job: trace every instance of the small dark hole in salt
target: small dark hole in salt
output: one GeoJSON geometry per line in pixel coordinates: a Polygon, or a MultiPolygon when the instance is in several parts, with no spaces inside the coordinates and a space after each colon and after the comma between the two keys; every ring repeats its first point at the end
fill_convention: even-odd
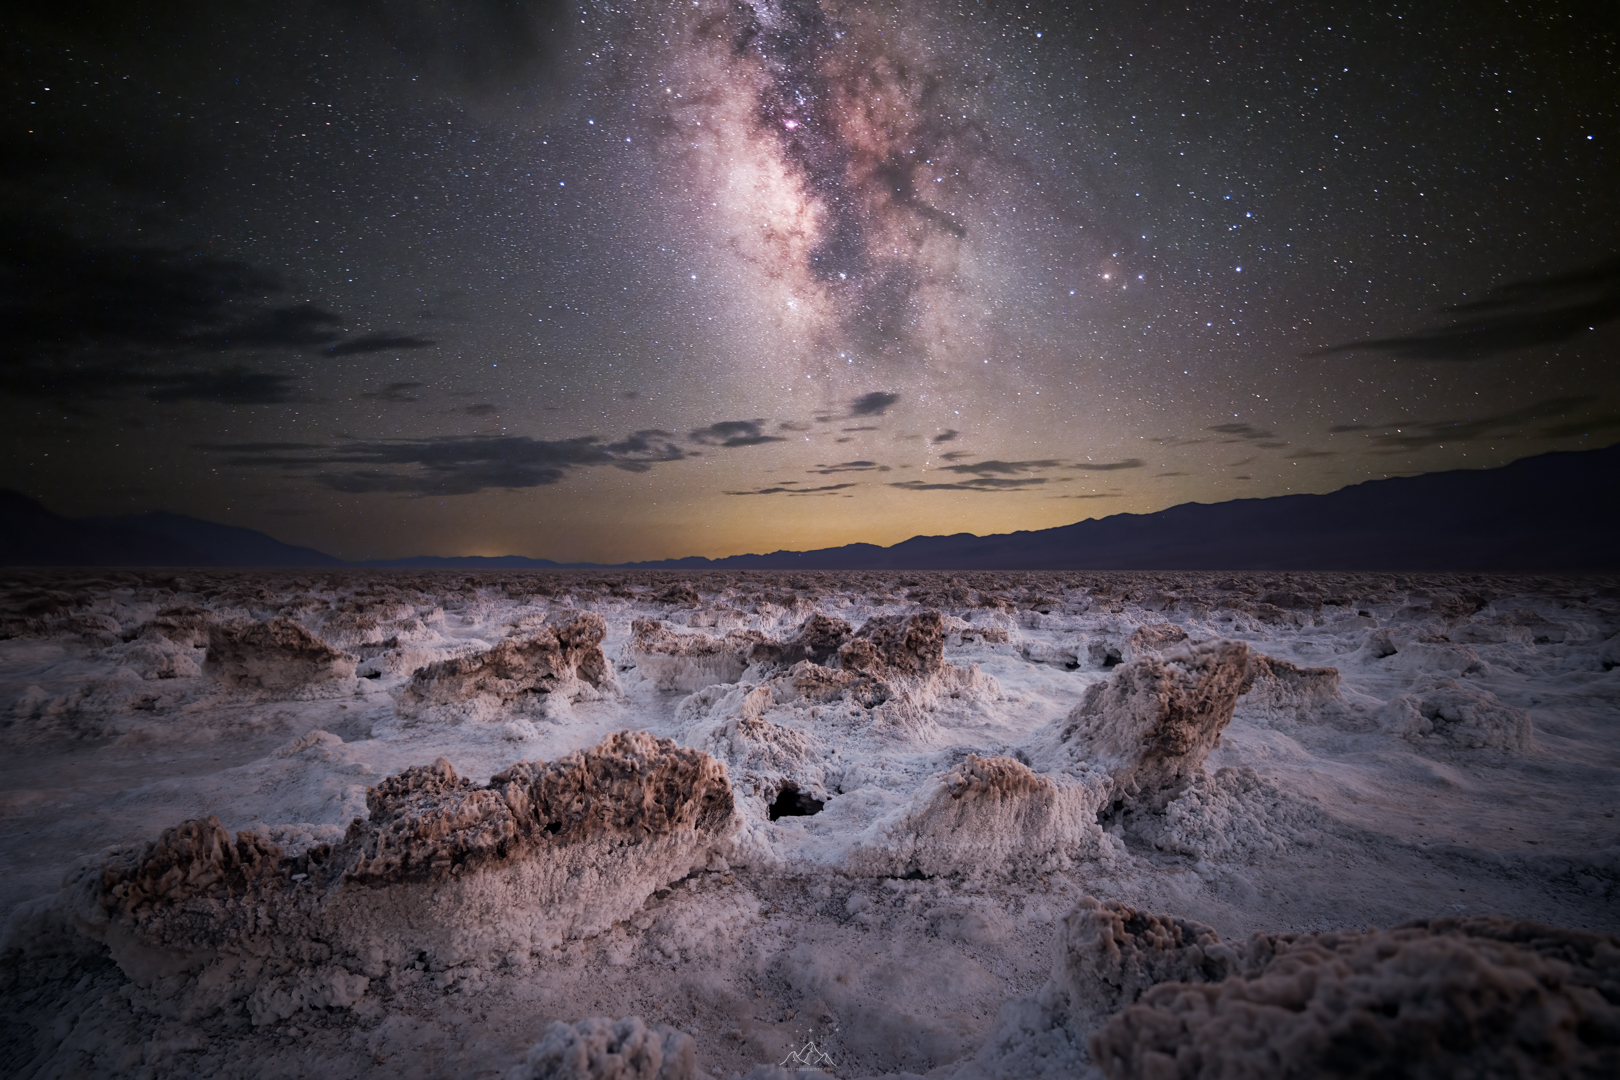
{"type": "Polygon", "coordinates": [[[823,810],[824,802],[800,790],[796,785],[786,783],[768,809],[768,819],[774,821],[786,816],[811,816],[823,810]]]}
{"type": "Polygon", "coordinates": [[[554,821],[548,823],[543,827],[546,833],[554,835],[561,832],[562,826],[561,822],[554,821]]]}
{"type": "Polygon", "coordinates": [[[1110,669],[1122,663],[1122,658],[1118,653],[1112,652],[1108,652],[1105,657],[1102,665],[1104,669],[1110,669]]]}

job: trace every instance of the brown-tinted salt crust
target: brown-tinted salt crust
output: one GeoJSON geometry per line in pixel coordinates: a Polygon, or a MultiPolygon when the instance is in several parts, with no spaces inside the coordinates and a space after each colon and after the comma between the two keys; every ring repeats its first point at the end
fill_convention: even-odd
{"type": "Polygon", "coordinates": [[[564,625],[544,628],[523,638],[511,638],[480,654],[434,662],[416,671],[405,692],[407,700],[428,705],[454,704],[485,695],[507,701],[525,694],[546,693],[566,689],[580,679],[594,686],[602,686],[611,676],[600,646],[607,630],[602,615],[586,611],[564,625]]]}
{"type": "Polygon", "coordinates": [[[1168,982],[1151,988],[1090,1038],[1090,1054],[1110,1080],[1241,1076],[1267,1080],[1288,1077],[1612,1077],[1620,1074],[1620,938],[1499,917],[1429,919],[1385,930],[1256,936],[1241,949],[1241,972],[1223,979],[1168,982]]]}
{"type": "Polygon", "coordinates": [[[927,610],[907,616],[880,615],[869,618],[851,641],[840,648],[838,653],[841,666],[846,670],[862,672],[881,680],[897,676],[918,677],[938,672],[944,667],[943,649],[945,636],[943,618],[938,610],[927,610]]]}
{"type": "Polygon", "coordinates": [[[251,621],[211,625],[208,629],[208,648],[205,669],[228,683],[269,689],[290,687],[352,676],[359,658],[336,649],[290,618],[276,617],[263,622],[251,621]]]}
{"type": "Polygon", "coordinates": [[[1068,744],[1075,759],[1095,762],[1112,773],[1115,798],[1159,811],[1184,789],[1192,776],[1198,771],[1230,721],[1239,696],[1249,689],[1248,646],[1242,642],[1216,640],[1183,647],[1162,655],[1151,654],[1117,667],[1108,681],[1092,685],[1059,734],[1060,743],[1068,744]]]}

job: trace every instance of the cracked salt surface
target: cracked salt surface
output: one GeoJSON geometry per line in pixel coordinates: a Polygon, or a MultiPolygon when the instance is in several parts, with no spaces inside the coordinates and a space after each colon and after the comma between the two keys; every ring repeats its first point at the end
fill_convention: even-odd
{"type": "MultiPolygon", "coordinates": [[[[1421,919],[1498,915],[1609,935],[1620,929],[1620,589],[1608,578],[1361,574],[550,574],[22,571],[10,579],[0,631],[2,911],[8,915],[0,1058],[15,1075],[566,1075],[582,1046],[630,1054],[648,1076],[760,1074],[814,1034],[837,1075],[1135,1075],[1154,1066],[1118,1048],[1147,1046],[1130,1005],[1219,968],[1223,993],[1316,949],[1357,957],[1358,942],[1234,946],[1251,935],[1360,930],[1421,919]],[[1146,959],[1102,998],[1088,948],[1155,923],[1097,913],[1084,896],[1118,902],[1208,931],[1198,963],[1146,959]]],[[[1467,958],[1495,948],[1525,971],[1542,962],[1473,923],[1432,932],[1467,958]]]]}

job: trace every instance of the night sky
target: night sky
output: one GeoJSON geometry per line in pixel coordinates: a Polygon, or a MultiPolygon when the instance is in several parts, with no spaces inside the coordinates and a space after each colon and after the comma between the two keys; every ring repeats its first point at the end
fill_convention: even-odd
{"type": "Polygon", "coordinates": [[[692,0],[551,6],[510,2],[79,4],[10,4],[4,19],[4,360],[0,370],[0,482],[73,516],[164,509],[255,528],[349,558],[508,553],[567,560],[621,561],[1031,529],[1182,503],[1332,490],[1370,478],[1500,464],[1548,450],[1598,448],[1620,440],[1620,190],[1618,5],[1511,2],[1006,4],[692,0]]]}

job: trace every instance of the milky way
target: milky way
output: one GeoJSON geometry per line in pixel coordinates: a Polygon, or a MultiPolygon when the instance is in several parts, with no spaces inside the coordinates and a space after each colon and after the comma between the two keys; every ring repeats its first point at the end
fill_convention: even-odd
{"type": "Polygon", "coordinates": [[[3,483],[73,514],[170,508],[357,557],[439,552],[615,560],[899,540],[917,533],[1009,531],[1195,501],[1330,490],[1371,477],[1498,464],[1535,452],[1606,445],[1620,429],[1616,342],[1615,26],[1573,9],[1449,11],[1381,5],[1072,6],[830,2],[439,5],[360,1],[266,13],[197,3],[154,14],[26,9],[9,28],[8,340],[0,387],[7,442],[3,483]]]}

